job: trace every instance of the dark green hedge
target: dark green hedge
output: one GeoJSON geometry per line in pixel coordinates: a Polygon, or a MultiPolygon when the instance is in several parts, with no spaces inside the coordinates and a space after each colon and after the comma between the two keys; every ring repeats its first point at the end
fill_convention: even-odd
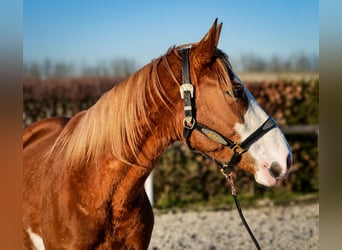
{"type": "MultiPolygon", "coordinates": [[[[214,164],[201,156],[190,152],[183,144],[175,143],[164,154],[159,161],[154,171],[155,203],[157,207],[184,206],[196,203],[203,203],[220,204],[229,201],[225,181],[214,164]]],[[[46,80],[24,79],[23,105],[24,103],[23,125],[26,126],[37,120],[51,116],[69,116],[92,105],[98,99],[100,95],[122,79],[109,78],[72,78],[68,79],[50,79],[46,80]]],[[[288,80],[265,82],[247,82],[246,85],[263,108],[277,120],[280,126],[300,124],[318,124],[319,78],[313,78],[294,81],[288,80]]],[[[303,193],[318,192],[318,158],[317,135],[292,135],[286,136],[293,150],[294,164],[291,173],[287,179],[281,182],[274,188],[264,188],[255,183],[252,177],[242,171],[235,171],[236,185],[242,197],[257,197],[287,195],[291,193],[303,193]]]]}

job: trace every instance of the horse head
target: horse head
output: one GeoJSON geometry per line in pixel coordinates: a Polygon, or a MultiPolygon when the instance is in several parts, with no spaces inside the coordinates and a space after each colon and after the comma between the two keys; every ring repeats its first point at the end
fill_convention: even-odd
{"type": "Polygon", "coordinates": [[[184,103],[183,120],[180,126],[184,127],[184,134],[181,139],[185,143],[192,149],[212,159],[224,167],[235,165],[253,174],[257,182],[266,186],[274,186],[278,180],[287,176],[292,162],[292,155],[291,150],[283,134],[275,122],[258,104],[255,99],[234,72],[225,54],[217,48],[222,24],[217,25],[217,19],[207,33],[198,43],[176,47],[182,62],[183,85],[181,87],[181,97],[184,103]]]}

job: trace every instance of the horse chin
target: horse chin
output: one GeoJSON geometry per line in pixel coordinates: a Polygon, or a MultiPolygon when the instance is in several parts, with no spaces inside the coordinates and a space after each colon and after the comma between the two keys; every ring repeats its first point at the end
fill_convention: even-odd
{"type": "Polygon", "coordinates": [[[277,179],[272,175],[268,168],[264,167],[259,167],[254,176],[256,182],[264,186],[269,187],[273,186],[277,183],[277,179]]]}

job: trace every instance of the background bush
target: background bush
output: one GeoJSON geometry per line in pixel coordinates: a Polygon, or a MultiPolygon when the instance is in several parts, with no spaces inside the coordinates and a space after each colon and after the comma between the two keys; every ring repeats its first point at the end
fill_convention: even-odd
{"type": "MultiPolygon", "coordinates": [[[[225,181],[213,163],[199,155],[189,151],[183,144],[175,143],[161,157],[154,171],[155,203],[157,207],[186,206],[201,203],[220,204],[229,201],[225,181]]],[[[65,116],[70,117],[77,112],[86,109],[97,101],[100,95],[122,80],[117,78],[78,77],[76,78],[61,78],[49,79],[25,78],[23,86],[23,126],[25,127],[38,120],[53,116],[65,116]]],[[[275,117],[281,127],[290,125],[303,124],[318,124],[319,81],[318,77],[289,80],[260,81],[256,82],[248,81],[246,85],[262,107],[271,115],[275,117]]],[[[239,170],[235,171],[235,183],[242,198],[246,197],[251,199],[268,196],[285,196],[295,193],[313,193],[318,192],[318,158],[317,133],[307,135],[288,135],[287,138],[293,151],[294,163],[291,173],[287,179],[279,183],[276,188],[264,188],[255,183],[252,177],[245,172],[239,170]]]]}

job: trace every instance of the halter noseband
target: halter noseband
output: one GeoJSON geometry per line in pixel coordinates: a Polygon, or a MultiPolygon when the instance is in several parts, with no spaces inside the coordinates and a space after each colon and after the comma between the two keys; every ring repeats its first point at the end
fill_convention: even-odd
{"type": "Polygon", "coordinates": [[[243,141],[239,143],[235,143],[218,132],[205,126],[197,122],[195,116],[194,103],[193,103],[195,91],[190,79],[190,75],[189,54],[190,48],[185,48],[181,50],[182,56],[182,77],[183,83],[180,87],[180,93],[184,103],[184,107],[185,117],[183,121],[184,128],[183,131],[183,135],[189,148],[193,151],[200,153],[207,158],[214,160],[221,170],[230,172],[233,168],[240,160],[243,153],[247,151],[252,144],[273,128],[277,127],[277,123],[271,116],[257,129],[243,141]],[[229,148],[233,151],[233,155],[228,163],[223,163],[214,159],[207,154],[196,150],[190,143],[190,136],[195,129],[210,139],[220,144],[229,148]]]}

